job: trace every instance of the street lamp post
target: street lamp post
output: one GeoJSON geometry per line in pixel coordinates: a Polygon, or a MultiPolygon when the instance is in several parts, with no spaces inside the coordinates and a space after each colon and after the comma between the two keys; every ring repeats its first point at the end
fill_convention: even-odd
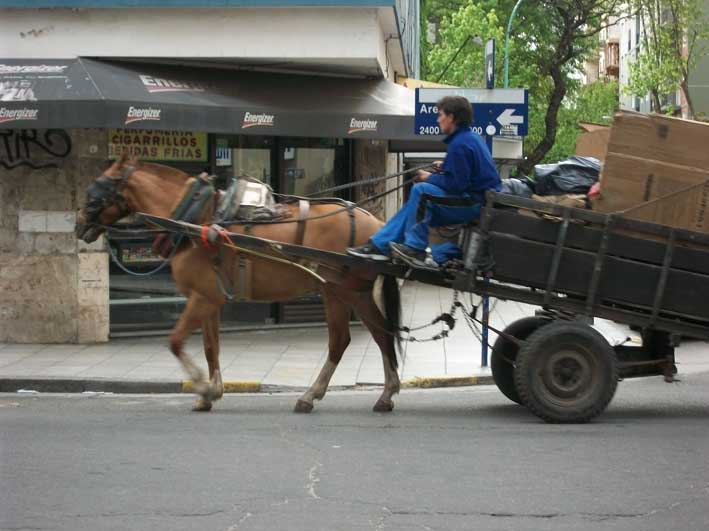
{"type": "Polygon", "coordinates": [[[504,87],[508,89],[509,83],[509,42],[511,30],[512,23],[518,9],[523,0],[518,0],[513,9],[509,19],[507,28],[505,46],[504,69],[504,87]]]}

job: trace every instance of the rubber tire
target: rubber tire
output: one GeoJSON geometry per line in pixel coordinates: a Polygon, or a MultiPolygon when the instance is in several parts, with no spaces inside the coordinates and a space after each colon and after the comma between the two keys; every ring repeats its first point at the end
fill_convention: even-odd
{"type": "MultiPolygon", "coordinates": [[[[518,354],[519,346],[502,336],[498,336],[492,348],[490,364],[494,382],[503,395],[520,406],[522,402],[516,389],[514,379],[514,365],[510,364],[507,360],[515,361],[518,354]]],[[[547,318],[531,316],[514,321],[502,331],[521,340],[525,340],[539,328],[553,322],[547,318]]]]}
{"type": "MultiPolygon", "coordinates": [[[[603,336],[590,326],[579,323],[567,322],[554,322],[534,332],[520,349],[516,360],[515,383],[517,391],[524,405],[537,416],[550,423],[585,423],[603,412],[612,399],[616,391],[618,382],[618,366],[615,351],[603,336]],[[584,382],[580,397],[563,397],[548,385],[548,381],[556,379],[551,363],[545,367],[548,358],[563,352],[574,353],[588,364],[588,370],[581,369],[584,382]]],[[[572,360],[567,355],[564,360],[572,360]]]]}

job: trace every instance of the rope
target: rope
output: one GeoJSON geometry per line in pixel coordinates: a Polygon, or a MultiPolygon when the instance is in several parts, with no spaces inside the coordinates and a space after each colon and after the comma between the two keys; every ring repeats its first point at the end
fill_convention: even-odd
{"type": "Polygon", "coordinates": [[[120,262],[112,246],[108,244],[109,253],[114,263],[124,272],[130,275],[140,277],[150,276],[159,272],[167,266],[176,253],[184,237],[180,235],[179,239],[175,243],[169,255],[161,264],[151,271],[141,273],[130,270],[120,262]]]}
{"type": "Polygon", "coordinates": [[[371,184],[375,184],[384,181],[403,175],[410,173],[415,172],[429,168],[434,168],[434,164],[430,164],[423,165],[385,176],[373,178],[361,181],[357,181],[336,186],[322,190],[310,194],[306,197],[312,197],[345,189],[354,188],[371,184]]]}
{"type": "MultiPolygon", "coordinates": [[[[294,223],[304,222],[326,218],[345,212],[354,207],[359,207],[370,202],[395,192],[404,187],[413,181],[416,177],[413,177],[404,181],[399,185],[387,191],[369,197],[357,202],[328,213],[299,219],[293,219],[266,221],[258,223],[259,222],[237,220],[228,222],[228,225],[270,225],[294,223]]],[[[298,196],[285,196],[281,194],[275,194],[284,197],[289,197],[298,198],[298,196]]]]}
{"type": "MultiPolygon", "coordinates": [[[[326,283],[325,279],[310,269],[298,263],[286,258],[280,258],[275,256],[249,249],[240,247],[234,244],[225,229],[217,231],[223,240],[225,246],[236,251],[256,256],[261,258],[270,260],[297,268],[312,276],[323,284],[326,283]]],[[[206,231],[202,230],[202,236],[203,243],[207,249],[213,248],[213,245],[208,242],[206,238],[206,231]]],[[[286,256],[273,245],[271,247],[275,252],[279,252],[283,255],[286,256]]]]}
{"type": "MultiPolygon", "coordinates": [[[[330,217],[350,210],[353,206],[358,207],[386,196],[401,189],[413,181],[416,177],[411,177],[395,187],[386,191],[364,199],[326,214],[299,219],[280,220],[264,222],[259,224],[275,224],[298,223],[330,217]]],[[[319,191],[313,195],[318,195],[348,188],[353,188],[385,181],[399,176],[429,168],[433,168],[433,164],[427,164],[393,174],[347,184],[319,191]]],[[[182,236],[174,246],[169,256],[157,267],[150,271],[142,273],[131,271],[120,262],[109,242],[109,253],[114,263],[124,272],[130,275],[140,277],[150,276],[159,272],[167,266],[176,253],[181,242],[182,236]]],[[[315,278],[322,283],[326,283],[324,279],[308,268],[286,259],[282,259],[255,251],[238,247],[229,239],[226,246],[238,251],[282,263],[291,265],[302,270],[315,278]]],[[[101,226],[108,232],[112,232],[120,234],[153,233],[164,233],[164,230],[145,229],[141,230],[123,229],[107,226],[101,226]]],[[[251,222],[230,222],[231,225],[255,224],[251,222]]],[[[282,197],[296,197],[280,194],[273,194],[282,197]]],[[[441,315],[439,321],[443,319],[441,315]]]]}

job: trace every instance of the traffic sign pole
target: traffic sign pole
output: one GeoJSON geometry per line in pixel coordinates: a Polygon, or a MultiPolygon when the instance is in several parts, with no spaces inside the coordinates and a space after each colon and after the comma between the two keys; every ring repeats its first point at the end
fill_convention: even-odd
{"type": "Polygon", "coordinates": [[[496,42],[494,38],[487,41],[485,49],[485,64],[486,86],[487,89],[493,89],[495,84],[495,58],[496,42]]]}

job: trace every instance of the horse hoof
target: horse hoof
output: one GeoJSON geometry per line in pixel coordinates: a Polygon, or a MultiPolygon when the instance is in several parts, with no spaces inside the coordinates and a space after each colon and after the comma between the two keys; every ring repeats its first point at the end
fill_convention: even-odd
{"type": "Polygon", "coordinates": [[[205,397],[212,394],[212,390],[210,384],[204,381],[192,381],[192,392],[203,397],[205,397]]]}
{"type": "Polygon", "coordinates": [[[209,412],[212,408],[212,402],[204,399],[205,398],[199,398],[195,403],[191,411],[202,412],[209,412]]]}
{"type": "Polygon", "coordinates": [[[313,403],[307,402],[303,400],[298,400],[294,408],[294,412],[299,413],[310,413],[313,409],[314,406],[313,403]]]}
{"type": "Polygon", "coordinates": [[[380,399],[373,407],[373,412],[390,412],[394,409],[394,405],[392,401],[385,401],[380,399]]]}

